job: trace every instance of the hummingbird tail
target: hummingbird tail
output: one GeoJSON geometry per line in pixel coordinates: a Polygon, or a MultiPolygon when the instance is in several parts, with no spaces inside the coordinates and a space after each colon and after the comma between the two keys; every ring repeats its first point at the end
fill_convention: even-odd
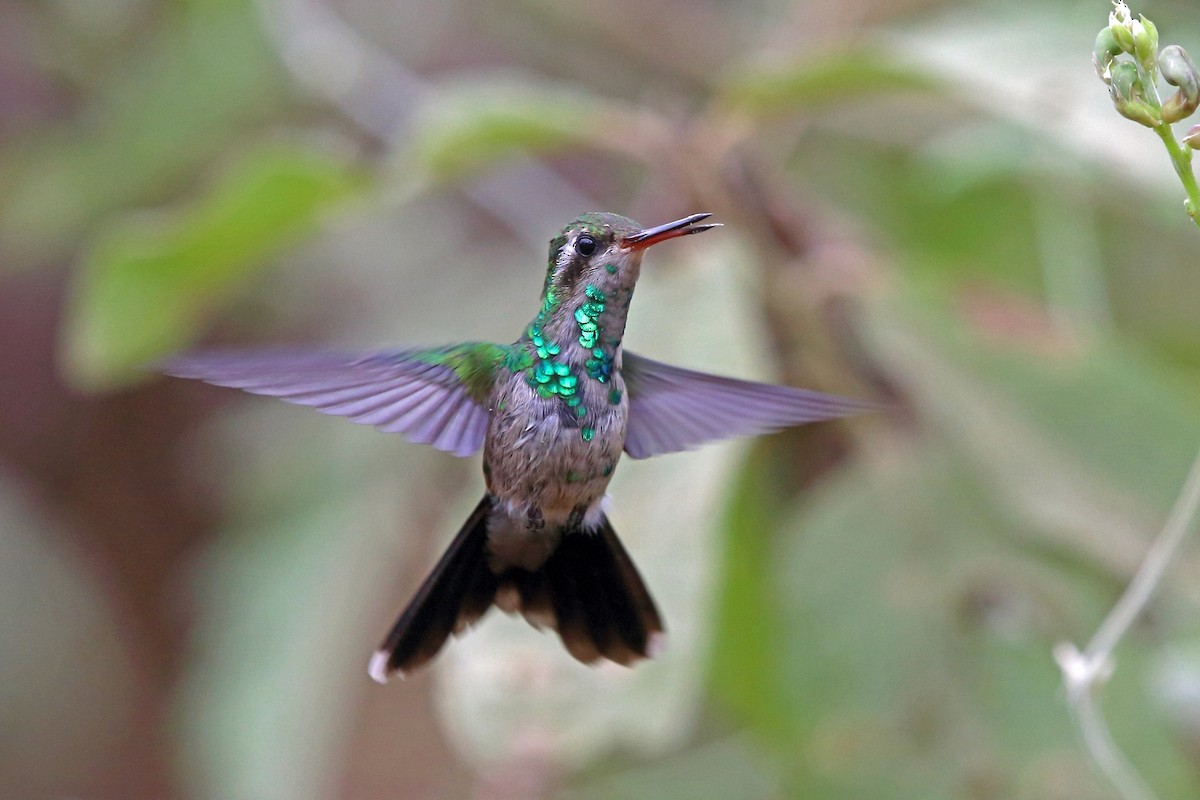
{"type": "Polygon", "coordinates": [[[485,495],[402,614],[370,662],[369,675],[382,684],[393,673],[407,674],[432,659],[452,633],[458,633],[480,618],[494,602],[505,611],[522,613],[531,624],[556,628],[569,654],[586,664],[606,659],[625,665],[653,656],[661,646],[663,626],[654,603],[637,570],[606,517],[602,516],[594,529],[564,529],[556,547],[537,570],[509,567],[496,574],[488,551],[488,521],[494,509],[493,497],[485,495]]]}
{"type": "Polygon", "coordinates": [[[460,530],[435,567],[422,584],[370,661],[369,674],[376,682],[385,683],[392,673],[407,674],[429,661],[441,648],[451,633],[459,631],[479,618],[491,606],[500,581],[490,568],[486,549],[488,516],[493,507],[493,497],[485,495],[460,530]]]}
{"type": "Polygon", "coordinates": [[[603,658],[628,666],[640,659],[653,657],[662,647],[663,625],[653,600],[633,562],[623,547],[606,516],[602,516],[596,529],[565,532],[559,545],[540,569],[534,572],[513,571],[521,589],[522,611],[535,625],[542,617],[538,610],[549,610],[567,652],[582,662],[591,663],[603,658]]]}

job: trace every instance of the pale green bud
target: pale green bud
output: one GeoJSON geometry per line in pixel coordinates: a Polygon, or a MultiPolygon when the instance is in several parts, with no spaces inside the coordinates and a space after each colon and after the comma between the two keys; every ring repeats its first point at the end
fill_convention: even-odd
{"type": "Polygon", "coordinates": [[[1111,70],[1111,89],[1115,97],[1124,100],[1132,99],[1136,95],[1140,95],[1142,91],[1140,79],[1136,66],[1126,61],[1115,64],[1111,70]]]}
{"type": "Polygon", "coordinates": [[[1122,51],[1115,38],[1111,28],[1106,27],[1099,32],[1095,42],[1093,56],[1093,63],[1099,77],[1106,83],[1111,83],[1111,67],[1116,58],[1122,51]]]}
{"type": "Polygon", "coordinates": [[[1131,27],[1135,49],[1134,55],[1146,70],[1154,69],[1159,40],[1156,26],[1143,16],[1139,16],[1139,20],[1131,22],[1131,27]]]}
{"type": "Polygon", "coordinates": [[[1118,112],[1127,118],[1149,127],[1153,127],[1159,122],[1153,108],[1144,100],[1144,90],[1136,65],[1127,61],[1113,65],[1111,70],[1112,80],[1110,86],[1110,95],[1118,112]]]}
{"type": "Polygon", "coordinates": [[[1200,74],[1184,49],[1176,45],[1172,45],[1163,49],[1159,57],[1159,64],[1163,77],[1169,84],[1178,87],[1178,91],[1162,105],[1161,115],[1165,122],[1172,123],[1190,116],[1200,104],[1200,74]]]}

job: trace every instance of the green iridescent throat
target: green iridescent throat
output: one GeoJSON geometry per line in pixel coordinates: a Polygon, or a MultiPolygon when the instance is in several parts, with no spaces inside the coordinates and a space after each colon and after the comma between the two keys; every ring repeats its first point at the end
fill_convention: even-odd
{"type": "Polygon", "coordinates": [[[600,345],[603,332],[598,320],[605,312],[607,298],[603,291],[590,284],[584,289],[588,300],[574,314],[580,330],[579,344],[591,352],[591,357],[585,363],[585,369],[590,377],[602,383],[607,382],[611,375],[613,356],[600,345]]]}
{"type": "Polygon", "coordinates": [[[587,410],[578,394],[578,377],[567,362],[558,358],[562,347],[545,336],[543,326],[559,303],[552,287],[547,287],[542,307],[536,319],[530,325],[527,332],[534,349],[534,355],[525,354],[530,362],[524,366],[527,381],[544,400],[556,396],[561,397],[569,407],[573,408],[578,419],[586,416],[587,410]]]}

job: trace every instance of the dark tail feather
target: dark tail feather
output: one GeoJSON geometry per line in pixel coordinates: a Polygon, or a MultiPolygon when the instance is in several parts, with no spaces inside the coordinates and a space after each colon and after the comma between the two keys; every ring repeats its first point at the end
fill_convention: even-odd
{"type": "Polygon", "coordinates": [[[440,649],[449,635],[476,620],[490,607],[500,581],[489,567],[487,552],[487,521],[493,502],[490,495],[485,495],[465,523],[433,570],[420,587],[370,662],[369,673],[377,682],[385,683],[392,672],[408,673],[429,661],[440,649]]]}
{"type": "Polygon", "coordinates": [[[536,624],[550,611],[567,651],[581,662],[590,663],[603,658],[625,665],[652,656],[664,628],[653,601],[636,568],[605,516],[595,530],[564,533],[558,547],[536,573],[512,570],[503,577],[515,582],[521,594],[523,612],[536,624]]]}
{"type": "Polygon", "coordinates": [[[555,626],[569,654],[589,664],[603,658],[625,665],[653,655],[664,628],[653,601],[638,572],[605,516],[594,531],[565,531],[555,550],[537,571],[511,567],[497,577],[489,563],[487,525],[493,502],[485,495],[407,607],[369,664],[370,677],[383,684],[392,672],[407,673],[425,664],[439,651],[450,634],[477,620],[495,601],[509,611],[520,610],[532,624],[555,626]]]}

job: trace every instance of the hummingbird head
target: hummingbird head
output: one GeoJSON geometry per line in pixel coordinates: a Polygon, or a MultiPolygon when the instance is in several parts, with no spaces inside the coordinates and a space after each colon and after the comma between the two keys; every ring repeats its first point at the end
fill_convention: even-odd
{"type": "Polygon", "coordinates": [[[605,212],[588,212],[568,224],[550,244],[548,269],[544,295],[551,305],[566,304],[573,307],[572,299],[586,301],[588,288],[611,299],[628,300],[639,276],[642,256],[646,248],[662,241],[711,229],[720,224],[695,225],[711,215],[704,213],[695,214],[654,228],[644,228],[628,218],[605,212]]]}

